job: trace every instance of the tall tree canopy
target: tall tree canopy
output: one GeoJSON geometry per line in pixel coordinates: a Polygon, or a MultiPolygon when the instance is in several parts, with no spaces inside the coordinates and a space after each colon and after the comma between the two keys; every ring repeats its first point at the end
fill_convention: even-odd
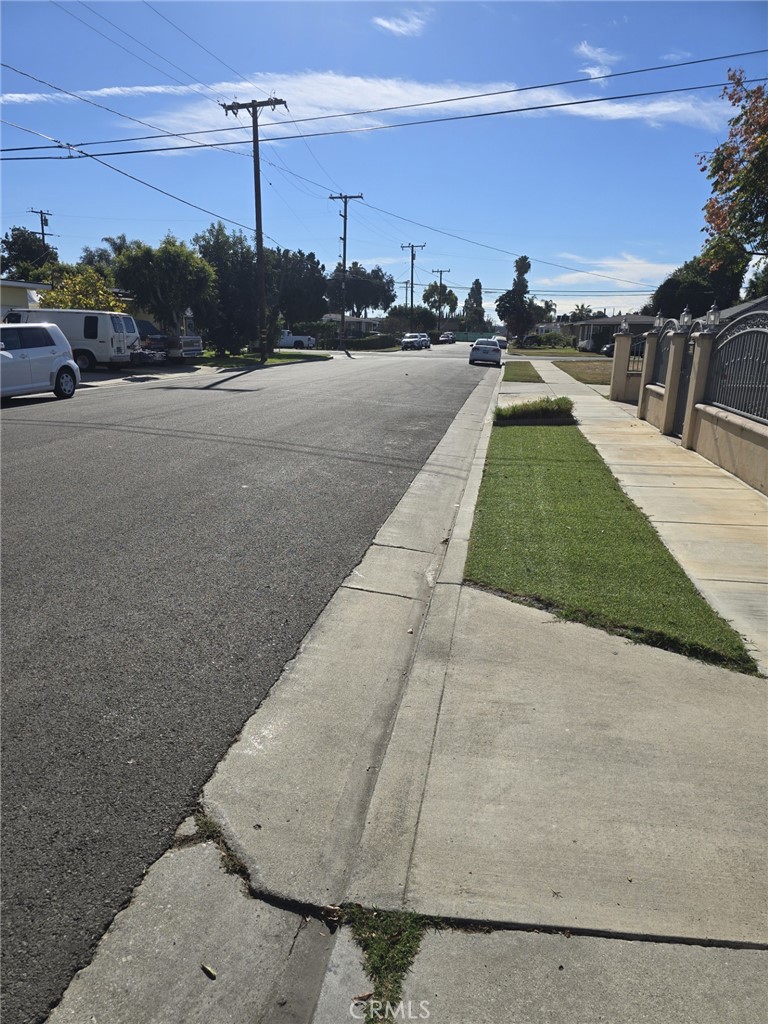
{"type": "Polygon", "coordinates": [[[269,253],[267,272],[269,301],[284,318],[289,327],[301,322],[318,320],[329,310],[325,296],[327,284],[324,265],[320,263],[314,253],[277,248],[269,253]]]}
{"type": "Polygon", "coordinates": [[[469,290],[463,306],[464,320],[464,326],[466,331],[473,332],[485,330],[486,319],[485,312],[483,305],[482,286],[479,279],[475,279],[472,284],[469,290]]]}
{"type": "Polygon", "coordinates": [[[218,351],[237,353],[257,341],[257,297],[255,268],[256,252],[241,230],[228,233],[221,220],[193,237],[192,242],[197,252],[216,272],[216,287],[212,289],[207,300],[198,304],[195,309],[196,323],[218,351]]]}
{"type": "Polygon", "coordinates": [[[458,298],[455,293],[444,284],[441,285],[436,282],[432,282],[424,289],[422,298],[425,305],[434,312],[442,311],[446,313],[450,316],[454,315],[458,306],[458,298]]]}
{"type": "Polygon", "coordinates": [[[701,167],[711,182],[712,194],[704,209],[708,239],[702,252],[705,258],[713,267],[727,261],[732,265],[741,258],[745,270],[749,257],[756,255],[768,255],[768,94],[764,86],[747,87],[743,70],[728,71],[729,84],[722,94],[738,109],[729,122],[729,136],[711,154],[699,157],[701,167]]]}
{"type": "Polygon", "coordinates": [[[169,333],[178,332],[181,319],[189,307],[197,317],[198,310],[205,307],[215,294],[216,277],[213,268],[185,244],[169,234],[156,249],[139,242],[132,242],[116,260],[116,279],[119,286],[132,294],[138,307],[147,311],[157,320],[160,327],[169,333]]]}
{"type": "Polygon", "coordinates": [[[42,281],[47,274],[49,265],[58,263],[59,259],[56,250],[43,241],[38,234],[24,227],[14,226],[0,239],[0,272],[7,278],[22,281],[42,281]]]}
{"type": "Polygon", "coordinates": [[[522,343],[529,331],[536,321],[535,313],[528,295],[529,288],[526,276],[530,270],[531,264],[527,256],[521,255],[515,262],[516,274],[511,289],[503,293],[496,302],[497,314],[506,326],[510,335],[515,336],[522,343]]]}
{"type": "MultiPolygon", "coordinates": [[[[347,269],[346,284],[344,291],[345,312],[359,317],[370,311],[377,310],[387,311],[395,301],[396,297],[394,278],[377,266],[369,272],[359,262],[352,262],[347,269]]],[[[331,311],[341,312],[342,296],[342,283],[343,271],[342,264],[338,263],[327,281],[327,294],[331,311]]]]}
{"type": "Polygon", "coordinates": [[[738,303],[744,272],[744,255],[730,252],[715,268],[703,256],[695,257],[676,269],[654,292],[650,305],[652,309],[666,317],[678,318],[687,305],[693,317],[703,316],[715,301],[719,308],[723,309],[738,303]]]}

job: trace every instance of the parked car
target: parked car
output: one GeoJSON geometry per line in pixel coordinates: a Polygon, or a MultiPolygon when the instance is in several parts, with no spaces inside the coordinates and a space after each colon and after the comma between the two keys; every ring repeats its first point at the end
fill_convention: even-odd
{"type": "Polygon", "coordinates": [[[469,352],[469,364],[472,365],[479,363],[491,363],[499,367],[501,366],[501,350],[498,344],[487,338],[476,339],[469,352]]]}
{"type": "Polygon", "coordinates": [[[57,325],[49,323],[19,324],[0,324],[0,398],[51,391],[59,398],[72,398],[81,381],[80,371],[73,357],[72,349],[63,332],[57,325]]]}
{"type": "Polygon", "coordinates": [[[425,349],[431,349],[431,342],[428,334],[423,332],[418,335],[421,341],[421,347],[425,349]]]}
{"type": "Polygon", "coordinates": [[[401,343],[401,350],[417,350],[422,348],[422,344],[420,335],[413,333],[408,333],[403,336],[401,343]]]}
{"type": "Polygon", "coordinates": [[[439,343],[454,344],[456,340],[454,332],[443,332],[439,337],[439,343]]]}

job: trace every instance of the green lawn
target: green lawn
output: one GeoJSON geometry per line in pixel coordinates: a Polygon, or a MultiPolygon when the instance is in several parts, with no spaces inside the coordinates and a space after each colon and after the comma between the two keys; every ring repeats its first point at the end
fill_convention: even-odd
{"type": "Polygon", "coordinates": [[[626,635],[636,640],[753,674],[758,670],[738,634],[710,608],[675,561],[643,513],[625,495],[599,455],[576,426],[502,426],[493,429],[471,537],[465,577],[470,582],[507,594],[511,598],[544,607],[561,617],[626,635]]]}
{"type": "Polygon", "coordinates": [[[590,384],[610,384],[613,365],[612,361],[589,362],[563,361],[553,361],[553,365],[571,376],[578,381],[590,384]]]}
{"type": "Polygon", "coordinates": [[[544,383],[540,375],[530,362],[508,362],[504,364],[504,370],[503,381],[531,383],[544,383]]]}
{"type": "Polygon", "coordinates": [[[604,359],[606,358],[598,353],[582,352],[572,348],[556,347],[534,347],[523,349],[513,348],[508,351],[508,354],[523,358],[528,358],[536,356],[551,358],[578,357],[580,359],[590,360],[596,358],[604,359]]]}

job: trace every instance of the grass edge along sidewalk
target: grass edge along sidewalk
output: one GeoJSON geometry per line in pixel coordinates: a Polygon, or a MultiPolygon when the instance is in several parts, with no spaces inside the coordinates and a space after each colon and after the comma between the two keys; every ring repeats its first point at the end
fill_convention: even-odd
{"type": "Polygon", "coordinates": [[[583,623],[640,642],[750,674],[758,674],[758,667],[738,633],[710,607],[664,545],[648,518],[626,495],[598,453],[576,426],[510,425],[493,427],[473,523],[464,580],[516,600],[543,608],[562,618],[583,623]]]}

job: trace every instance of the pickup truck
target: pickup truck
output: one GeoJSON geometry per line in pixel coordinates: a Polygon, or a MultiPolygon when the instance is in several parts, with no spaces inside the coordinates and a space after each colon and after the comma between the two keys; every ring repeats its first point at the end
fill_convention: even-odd
{"type": "Polygon", "coordinates": [[[137,363],[166,362],[180,362],[187,358],[201,357],[203,350],[203,342],[199,335],[188,332],[191,325],[185,317],[177,334],[165,334],[151,321],[136,319],[141,345],[131,353],[131,361],[137,363]]]}
{"type": "Polygon", "coordinates": [[[315,349],[317,346],[316,338],[312,336],[302,335],[295,335],[289,330],[282,330],[276,346],[280,348],[309,349],[315,349]]]}

